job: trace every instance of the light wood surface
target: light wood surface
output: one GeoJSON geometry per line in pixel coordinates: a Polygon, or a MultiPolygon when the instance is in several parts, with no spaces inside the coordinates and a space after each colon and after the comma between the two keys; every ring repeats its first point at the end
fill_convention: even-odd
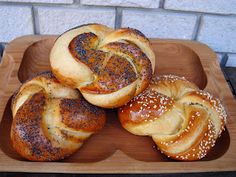
{"type": "Polygon", "coordinates": [[[232,171],[236,170],[236,102],[233,97],[221,71],[215,53],[205,45],[197,42],[180,40],[167,40],[151,39],[154,51],[156,55],[156,74],[175,74],[183,76],[197,84],[201,89],[205,89],[221,99],[228,113],[228,120],[227,129],[218,141],[216,145],[206,158],[200,161],[190,162],[179,162],[168,159],[157,150],[152,140],[148,137],[141,137],[130,134],[121,127],[116,115],[116,110],[108,110],[107,115],[108,119],[104,129],[97,134],[91,137],[78,152],[69,158],[59,162],[30,162],[23,159],[12,150],[9,134],[12,119],[10,107],[11,97],[20,84],[37,73],[42,71],[49,70],[49,53],[56,36],[25,36],[12,41],[6,48],[0,68],[0,133],[0,171],[35,172],[92,173],[161,173],[184,172],[217,171],[232,171]]]}

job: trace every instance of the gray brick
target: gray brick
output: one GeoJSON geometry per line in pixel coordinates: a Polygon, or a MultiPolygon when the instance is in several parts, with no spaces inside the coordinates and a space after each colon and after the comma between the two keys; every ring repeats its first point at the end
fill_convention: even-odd
{"type": "Polygon", "coordinates": [[[142,0],[80,0],[81,4],[87,5],[91,5],[108,6],[118,6],[129,7],[133,7],[150,8],[158,8],[159,6],[159,1],[161,0],[145,0],[145,2],[142,0]]]}
{"type": "Polygon", "coordinates": [[[149,37],[156,38],[164,38],[191,39],[193,34],[194,29],[196,22],[197,17],[195,15],[189,14],[185,14],[162,12],[145,11],[139,10],[141,11],[133,10],[125,10],[123,11],[122,22],[122,26],[125,27],[131,27],[136,28],[143,32],[143,33],[149,37]]]}
{"type": "Polygon", "coordinates": [[[84,24],[89,23],[99,23],[110,26],[110,27],[114,27],[115,19],[115,10],[113,9],[100,9],[76,8],[78,9],[73,8],[53,7],[38,7],[37,10],[38,13],[39,29],[40,34],[59,34],[73,27],[84,24]]]}
{"type": "Polygon", "coordinates": [[[228,60],[226,64],[226,66],[236,67],[236,54],[228,54],[228,60]]]}
{"type": "Polygon", "coordinates": [[[197,39],[198,40],[209,45],[211,47],[216,51],[219,52],[231,52],[236,53],[236,17],[232,17],[216,16],[207,15],[202,18],[202,20],[199,32],[197,39]]]}
{"type": "Polygon", "coordinates": [[[33,25],[32,20],[31,9],[30,7],[16,6],[6,6],[8,5],[0,6],[0,25],[1,23],[0,32],[0,42],[8,42],[12,40],[17,37],[24,35],[31,34],[33,34],[33,25]]]}
{"type": "Polygon", "coordinates": [[[211,13],[230,14],[236,14],[236,1],[234,0],[192,0],[165,0],[164,8],[169,9],[179,10],[190,11],[206,12],[211,13]]]}
{"type": "Polygon", "coordinates": [[[65,4],[69,4],[73,3],[73,0],[0,0],[0,2],[17,2],[24,3],[22,2],[29,3],[27,2],[32,3],[52,3],[65,4]]]}

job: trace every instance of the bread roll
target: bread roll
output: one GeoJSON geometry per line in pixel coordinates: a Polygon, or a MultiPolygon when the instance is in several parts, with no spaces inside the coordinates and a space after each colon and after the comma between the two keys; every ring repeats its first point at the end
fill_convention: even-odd
{"type": "Polygon", "coordinates": [[[206,156],[209,151],[215,144],[217,139],[221,134],[224,129],[226,121],[226,113],[220,101],[209,93],[198,89],[196,85],[181,77],[170,75],[165,75],[159,77],[155,76],[152,81],[148,89],[133,99],[126,105],[119,109],[119,118],[123,127],[130,132],[136,135],[147,136],[151,136],[154,141],[162,152],[172,159],[189,161],[192,160],[197,160],[206,156]]]}
{"type": "Polygon", "coordinates": [[[23,157],[29,160],[36,161],[53,161],[63,159],[78,150],[85,140],[104,126],[105,122],[105,111],[102,109],[90,104],[81,96],[77,90],[69,88],[60,84],[52,74],[51,72],[45,72],[26,82],[21,86],[12,99],[12,110],[13,120],[11,128],[11,139],[14,149],[23,157]]]}
{"type": "Polygon", "coordinates": [[[88,24],[71,29],[60,36],[56,41],[50,53],[50,62],[52,71],[57,79],[63,84],[74,88],[78,88],[86,100],[95,105],[106,108],[114,108],[123,105],[132,99],[136,95],[142,92],[149,85],[155,65],[155,56],[151,48],[150,42],[142,33],[135,29],[129,28],[123,28],[116,30],[110,28],[103,25],[95,24],[88,24]]]}

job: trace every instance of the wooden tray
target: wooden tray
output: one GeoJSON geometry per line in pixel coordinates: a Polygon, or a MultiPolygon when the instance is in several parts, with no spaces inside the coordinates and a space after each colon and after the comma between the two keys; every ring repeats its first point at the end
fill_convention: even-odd
{"type": "Polygon", "coordinates": [[[12,41],[6,48],[0,68],[0,122],[0,171],[36,172],[91,173],[156,173],[185,172],[220,171],[231,171],[236,170],[236,102],[233,97],[221,71],[215,53],[205,45],[197,42],[180,40],[163,40],[153,39],[151,40],[157,60],[156,69],[157,74],[162,74],[164,73],[181,75],[194,82],[202,89],[209,91],[222,100],[227,110],[229,116],[228,119],[227,129],[218,141],[216,145],[208,156],[200,161],[190,162],[181,162],[168,159],[157,150],[151,138],[132,135],[126,131],[121,127],[116,115],[116,110],[107,110],[108,119],[105,128],[97,134],[91,137],[78,152],[69,158],[59,162],[30,162],[23,159],[15,153],[11,146],[9,135],[12,118],[10,109],[11,95],[20,85],[25,80],[36,73],[50,69],[49,64],[49,53],[56,36],[25,36],[12,41]]]}

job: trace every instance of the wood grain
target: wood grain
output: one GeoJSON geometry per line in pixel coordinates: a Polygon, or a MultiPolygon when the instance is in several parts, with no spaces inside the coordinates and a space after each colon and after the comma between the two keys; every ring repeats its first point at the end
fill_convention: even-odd
{"type": "Polygon", "coordinates": [[[116,115],[116,110],[107,110],[108,119],[105,128],[97,134],[91,137],[78,152],[69,158],[59,162],[28,162],[15,153],[11,146],[9,134],[12,117],[10,108],[11,96],[21,83],[36,74],[50,69],[49,62],[49,53],[56,36],[25,36],[12,41],[6,48],[0,68],[1,79],[0,82],[0,122],[0,171],[35,172],[91,173],[153,173],[186,172],[209,171],[231,171],[236,170],[236,102],[233,97],[221,71],[215,53],[205,45],[197,42],[181,40],[161,40],[153,39],[151,40],[154,51],[156,55],[156,70],[155,74],[176,74],[185,77],[198,85],[201,89],[205,89],[221,99],[227,110],[229,117],[227,128],[209,155],[201,161],[191,162],[179,162],[168,159],[157,150],[152,140],[148,137],[141,137],[130,134],[121,127],[116,115]]]}

